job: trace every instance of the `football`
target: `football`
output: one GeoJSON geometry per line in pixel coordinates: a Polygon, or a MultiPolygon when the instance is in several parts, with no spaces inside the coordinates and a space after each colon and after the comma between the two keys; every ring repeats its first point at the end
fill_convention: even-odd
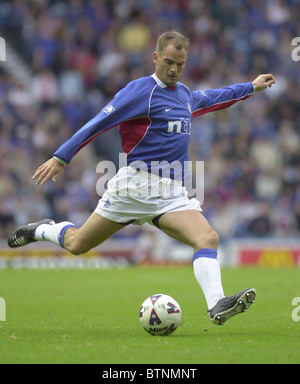
{"type": "Polygon", "coordinates": [[[156,335],[167,336],[174,332],[177,329],[181,322],[182,314],[181,309],[177,301],[170,296],[165,294],[155,294],[155,295],[148,297],[143,303],[140,308],[139,315],[139,319],[142,326],[146,331],[152,335],[156,335]]]}

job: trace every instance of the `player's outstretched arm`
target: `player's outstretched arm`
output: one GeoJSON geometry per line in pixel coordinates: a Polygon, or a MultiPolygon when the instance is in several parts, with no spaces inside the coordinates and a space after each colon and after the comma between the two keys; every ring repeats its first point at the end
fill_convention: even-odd
{"type": "Polygon", "coordinates": [[[271,74],[262,74],[258,76],[252,83],[253,84],[255,88],[255,92],[257,91],[261,91],[267,88],[272,86],[272,84],[275,84],[275,79],[273,75],[271,74]]]}
{"type": "Polygon", "coordinates": [[[36,181],[35,185],[42,185],[44,184],[50,179],[55,182],[60,176],[63,172],[64,168],[64,165],[54,158],[51,158],[46,162],[39,167],[36,171],[32,177],[32,179],[36,181]]]}

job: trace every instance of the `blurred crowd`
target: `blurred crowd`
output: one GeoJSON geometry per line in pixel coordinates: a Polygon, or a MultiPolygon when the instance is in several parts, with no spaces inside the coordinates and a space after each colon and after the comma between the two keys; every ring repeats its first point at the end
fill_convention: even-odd
{"type": "MultiPolygon", "coordinates": [[[[114,95],[118,90],[134,79],[154,72],[152,57],[158,35],[169,30],[176,30],[188,36],[191,41],[189,59],[181,80],[192,89],[218,88],[234,83],[251,81],[261,73],[272,73],[276,79],[276,85],[226,110],[194,119],[193,123],[190,152],[191,161],[201,160],[205,162],[205,192],[203,208],[205,214],[224,241],[233,237],[297,237],[300,233],[300,63],[292,60],[292,39],[300,34],[300,2],[296,0],[209,0],[56,0],[2,1],[0,5],[0,33],[16,50],[33,74],[25,84],[0,68],[0,238],[5,238],[15,226],[48,217],[58,220],[70,220],[80,226],[94,209],[99,198],[96,191],[96,183],[100,176],[96,171],[97,162],[109,159],[117,164],[121,147],[117,129],[110,130],[87,146],[75,156],[59,181],[36,188],[31,178],[36,168],[49,158],[61,144],[97,113],[114,95]]],[[[142,228],[127,231],[129,235],[142,228]]]]}

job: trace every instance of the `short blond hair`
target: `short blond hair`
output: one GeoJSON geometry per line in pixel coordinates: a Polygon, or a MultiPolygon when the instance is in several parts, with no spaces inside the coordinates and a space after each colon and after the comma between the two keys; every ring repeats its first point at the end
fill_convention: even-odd
{"type": "Polygon", "coordinates": [[[185,49],[188,54],[189,50],[190,43],[189,39],[184,36],[176,31],[171,31],[173,32],[167,32],[159,36],[157,42],[156,48],[156,52],[160,55],[165,49],[169,44],[171,44],[178,50],[185,49]]]}

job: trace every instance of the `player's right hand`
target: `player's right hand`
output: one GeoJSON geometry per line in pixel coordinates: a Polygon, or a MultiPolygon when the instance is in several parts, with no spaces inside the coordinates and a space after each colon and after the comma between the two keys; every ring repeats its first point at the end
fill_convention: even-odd
{"type": "Polygon", "coordinates": [[[271,87],[274,83],[275,85],[275,79],[273,75],[271,74],[262,74],[258,76],[252,83],[254,85],[255,91],[255,92],[264,90],[265,89],[268,87],[271,87]]]}
{"type": "Polygon", "coordinates": [[[63,172],[65,166],[54,158],[51,158],[46,162],[39,167],[36,171],[32,177],[32,179],[36,181],[34,185],[44,185],[50,178],[54,182],[60,177],[63,172]]]}

